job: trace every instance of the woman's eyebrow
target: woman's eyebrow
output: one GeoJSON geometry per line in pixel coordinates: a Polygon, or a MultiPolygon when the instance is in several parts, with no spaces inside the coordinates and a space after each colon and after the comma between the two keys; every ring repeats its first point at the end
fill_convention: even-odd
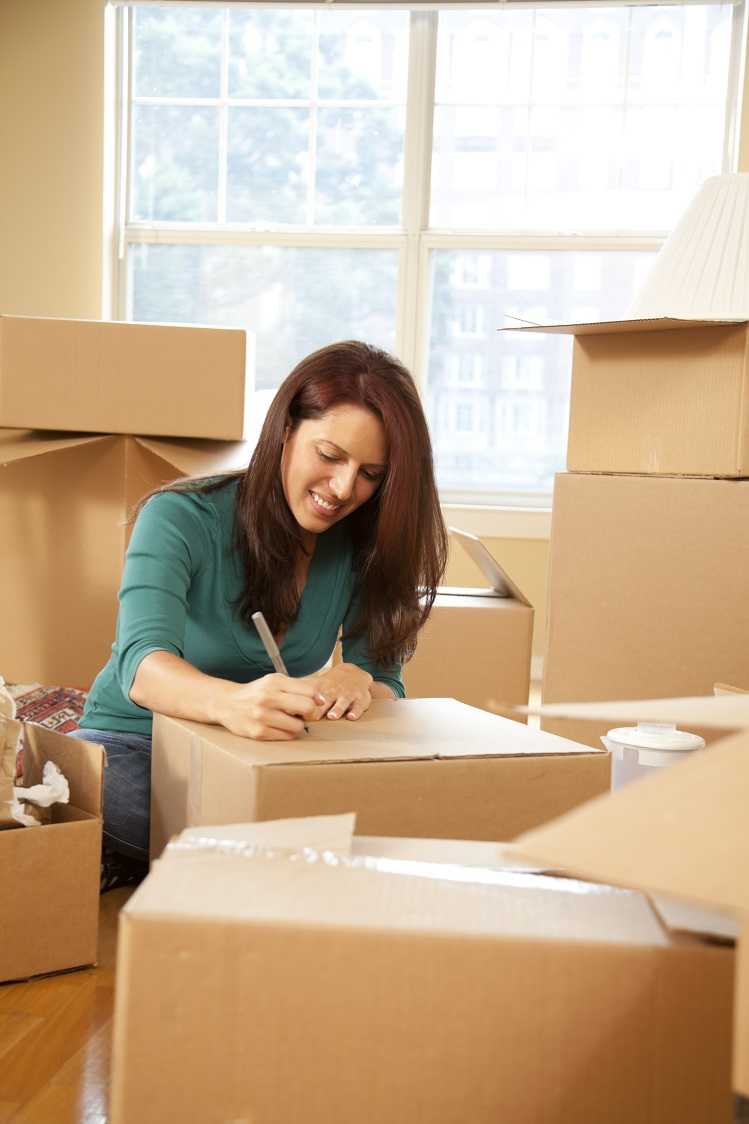
{"type": "MultiPolygon", "coordinates": [[[[329,439],[325,438],[321,438],[321,441],[338,451],[343,456],[348,457],[352,456],[349,452],[329,439]]],[[[381,469],[385,470],[387,466],[384,464],[380,464],[373,462],[369,463],[366,463],[365,467],[381,469]]]]}

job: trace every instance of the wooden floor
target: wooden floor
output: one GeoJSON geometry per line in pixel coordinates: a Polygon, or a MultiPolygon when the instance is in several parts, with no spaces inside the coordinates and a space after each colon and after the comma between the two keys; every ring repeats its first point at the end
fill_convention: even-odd
{"type": "Polygon", "coordinates": [[[108,1118],[107,1108],[114,987],[117,916],[132,890],[125,887],[102,896],[101,902],[98,967],[17,984],[0,985],[0,1124],[104,1124],[108,1118]]]}

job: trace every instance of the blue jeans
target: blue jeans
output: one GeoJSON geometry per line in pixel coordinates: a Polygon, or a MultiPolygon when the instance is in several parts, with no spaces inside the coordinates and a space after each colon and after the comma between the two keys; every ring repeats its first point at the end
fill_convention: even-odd
{"type": "Polygon", "coordinates": [[[107,766],[104,771],[103,814],[103,843],[111,850],[135,859],[147,862],[149,857],[151,739],[148,735],[83,728],[73,732],[69,736],[103,745],[107,755],[107,766]]]}

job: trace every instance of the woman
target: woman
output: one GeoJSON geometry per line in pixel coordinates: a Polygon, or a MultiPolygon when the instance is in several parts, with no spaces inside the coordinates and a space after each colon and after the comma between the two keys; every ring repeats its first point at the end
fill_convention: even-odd
{"type": "Polygon", "coordinates": [[[276,741],[299,737],[306,721],[359,719],[374,698],[402,698],[401,664],[414,650],[417,632],[427,618],[446,562],[447,540],[436,491],[428,430],[416,389],[405,367],[384,351],[350,340],[325,347],[302,360],[283,383],[271,404],[248,470],[219,477],[176,482],[147,497],[140,506],[124,566],[116,637],[110,660],[94,681],[76,737],[103,743],[108,754],[104,798],[104,843],[116,884],[127,879],[127,862],[111,862],[112,854],[131,860],[133,880],[144,872],[147,863],[152,711],[219,725],[242,736],[276,741]],[[281,649],[289,676],[274,673],[250,616],[261,609],[281,649]],[[321,671],[341,629],[344,662],[321,671]]]}

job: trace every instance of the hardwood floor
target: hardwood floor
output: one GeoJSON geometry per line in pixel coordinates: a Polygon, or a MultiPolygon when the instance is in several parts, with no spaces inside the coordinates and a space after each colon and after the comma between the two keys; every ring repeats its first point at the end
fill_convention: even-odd
{"type": "Polygon", "coordinates": [[[22,983],[0,985],[0,1124],[106,1124],[107,1112],[117,924],[118,912],[133,891],[124,887],[101,897],[99,944],[99,963],[97,967],[22,983]]]}

